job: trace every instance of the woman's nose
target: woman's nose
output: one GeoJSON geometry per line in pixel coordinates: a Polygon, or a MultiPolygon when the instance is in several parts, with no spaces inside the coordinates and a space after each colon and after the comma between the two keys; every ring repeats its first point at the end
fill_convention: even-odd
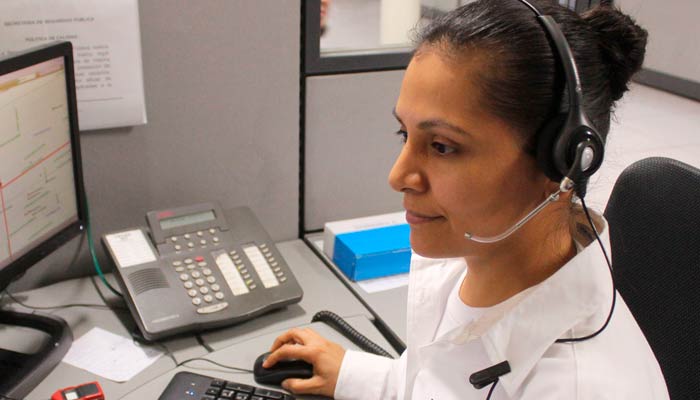
{"type": "Polygon", "coordinates": [[[416,155],[412,153],[410,146],[407,142],[402,149],[393,166],[389,174],[388,180],[390,185],[395,191],[402,192],[410,191],[421,192],[425,190],[425,181],[422,176],[416,155]]]}

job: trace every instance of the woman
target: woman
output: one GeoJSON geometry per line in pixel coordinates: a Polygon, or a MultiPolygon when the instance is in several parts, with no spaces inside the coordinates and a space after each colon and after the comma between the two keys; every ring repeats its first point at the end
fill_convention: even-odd
{"type": "MultiPolygon", "coordinates": [[[[640,329],[622,299],[614,296],[608,265],[589,223],[569,191],[562,194],[513,234],[492,244],[465,239],[465,232],[484,238],[501,234],[558,190],[560,183],[547,177],[534,155],[543,128],[565,101],[561,68],[541,24],[524,4],[515,0],[484,0],[466,5],[435,21],[425,29],[406,72],[394,112],[405,144],[388,178],[392,188],[403,193],[413,251],[408,296],[408,348],[398,361],[344,349],[307,329],[293,329],[276,339],[265,367],[287,358],[303,359],[313,364],[315,375],[309,380],[289,379],[282,385],[292,392],[321,394],[341,399],[561,399],[668,399],[662,373],[640,329]],[[511,371],[503,374],[488,394],[469,384],[471,374],[507,360],[511,371]]],[[[572,49],[583,85],[583,102],[588,117],[603,139],[609,130],[611,108],[627,89],[630,76],[642,66],[647,33],[628,17],[611,8],[597,8],[580,17],[566,9],[542,0],[535,3],[558,22],[572,49]]],[[[592,215],[601,238],[607,244],[607,228],[601,215],[592,215]]],[[[585,194],[585,181],[579,181],[575,191],[585,194]]]]}

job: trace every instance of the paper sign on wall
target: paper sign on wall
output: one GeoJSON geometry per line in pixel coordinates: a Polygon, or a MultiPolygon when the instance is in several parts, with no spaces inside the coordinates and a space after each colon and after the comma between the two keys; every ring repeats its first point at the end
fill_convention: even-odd
{"type": "Polygon", "coordinates": [[[105,1],[83,0],[1,0],[0,5],[0,54],[8,54],[55,40],[65,40],[73,43],[80,130],[86,130],[145,124],[146,120],[138,7],[138,0],[115,0],[105,1]]]}

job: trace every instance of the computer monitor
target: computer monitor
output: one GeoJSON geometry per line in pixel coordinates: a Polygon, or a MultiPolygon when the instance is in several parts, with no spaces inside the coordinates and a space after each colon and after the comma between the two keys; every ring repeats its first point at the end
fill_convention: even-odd
{"type": "Polygon", "coordinates": [[[80,162],[77,110],[72,58],[72,46],[67,41],[15,54],[0,61],[0,291],[14,279],[47,255],[82,231],[85,225],[85,201],[80,162]]]}
{"type": "MultiPolygon", "coordinates": [[[[35,48],[0,59],[0,291],[43,258],[83,231],[86,226],[86,211],[81,169],[77,111],[73,66],[72,45],[66,41],[35,48]]],[[[49,336],[35,353],[27,354],[0,347],[0,397],[23,398],[57,365],[70,347],[72,334],[65,321],[55,316],[0,310],[0,326],[19,326],[45,332],[49,336]]]]}

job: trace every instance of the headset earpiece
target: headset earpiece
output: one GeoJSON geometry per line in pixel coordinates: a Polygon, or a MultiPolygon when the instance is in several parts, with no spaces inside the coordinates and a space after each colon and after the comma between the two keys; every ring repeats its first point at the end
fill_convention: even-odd
{"type": "Polygon", "coordinates": [[[536,153],[536,157],[539,168],[544,172],[547,177],[553,181],[559,182],[564,176],[556,166],[553,158],[555,143],[563,128],[567,118],[567,114],[563,113],[556,115],[547,121],[542,128],[537,132],[536,153]]]}

